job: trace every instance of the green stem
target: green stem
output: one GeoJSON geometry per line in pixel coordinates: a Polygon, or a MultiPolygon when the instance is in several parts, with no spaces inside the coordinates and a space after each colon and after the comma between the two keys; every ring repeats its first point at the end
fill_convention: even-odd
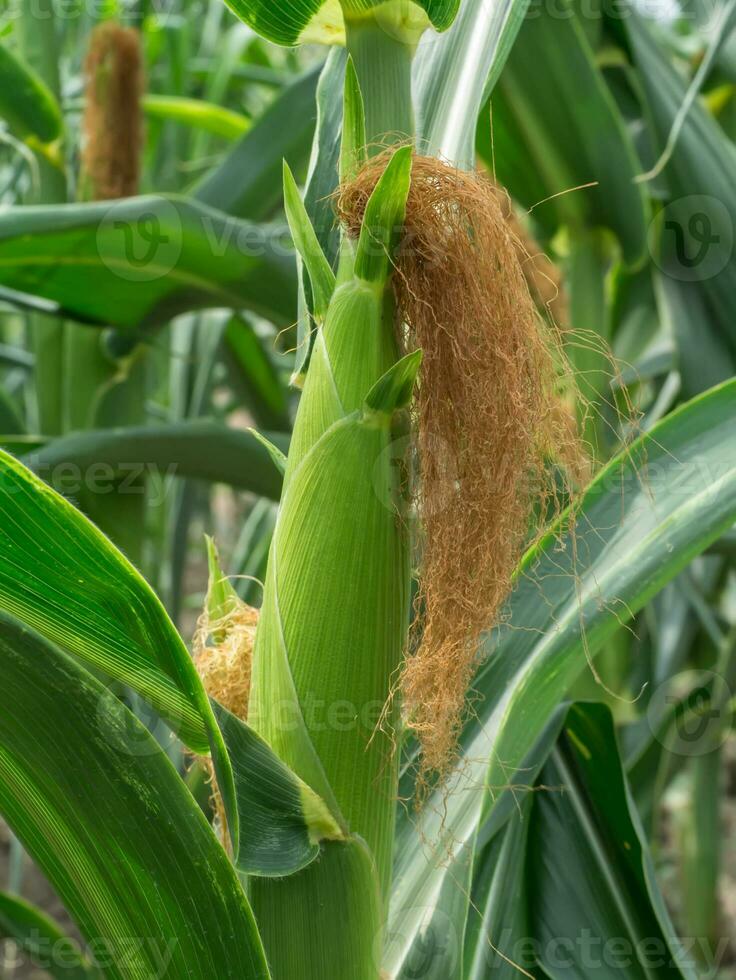
{"type": "MultiPolygon", "coordinates": [[[[40,315],[32,315],[27,322],[36,361],[35,383],[39,430],[44,434],[56,435],[62,432],[63,396],[63,376],[59,369],[63,355],[65,327],[63,321],[40,315]]],[[[60,98],[60,82],[58,66],[58,45],[53,0],[25,0],[21,5],[18,26],[18,36],[22,57],[38,74],[56,97],[60,98]]],[[[36,199],[38,203],[53,204],[64,203],[67,198],[66,176],[63,170],[53,165],[44,156],[37,156],[40,182],[36,199]]]]}
{"type": "Polygon", "coordinates": [[[346,22],[348,51],[353,59],[365,104],[367,141],[369,152],[375,152],[388,142],[403,142],[414,137],[415,126],[411,92],[411,67],[415,46],[390,30],[371,15],[346,22]]]}

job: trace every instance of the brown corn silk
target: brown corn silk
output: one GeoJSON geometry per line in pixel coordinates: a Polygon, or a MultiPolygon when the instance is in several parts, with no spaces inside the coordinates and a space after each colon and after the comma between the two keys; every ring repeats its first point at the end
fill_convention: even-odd
{"type": "Polygon", "coordinates": [[[140,173],[140,157],[143,135],[140,101],[143,88],[143,74],[139,32],[108,21],[93,29],[85,63],[86,95],[83,129],[84,133],[83,169],[90,186],[90,197],[95,200],[109,200],[131,196],[137,193],[140,173]]]}
{"type": "MultiPolygon", "coordinates": [[[[554,467],[582,475],[584,466],[572,415],[561,394],[570,382],[559,336],[553,327],[542,322],[528,289],[519,255],[524,250],[506,218],[508,207],[501,192],[483,175],[459,171],[434,158],[417,156],[414,160],[406,223],[393,278],[400,341],[407,349],[422,348],[423,359],[414,411],[415,439],[418,475],[413,492],[420,526],[418,555],[419,587],[409,647],[400,685],[407,724],[416,732],[422,747],[421,775],[444,774],[454,760],[457,737],[463,722],[481,634],[498,622],[519,559],[533,531],[533,514],[548,511],[556,498],[554,467]]],[[[368,198],[386,164],[386,154],[378,154],[338,195],[338,212],[350,231],[357,235],[368,198]]]]}

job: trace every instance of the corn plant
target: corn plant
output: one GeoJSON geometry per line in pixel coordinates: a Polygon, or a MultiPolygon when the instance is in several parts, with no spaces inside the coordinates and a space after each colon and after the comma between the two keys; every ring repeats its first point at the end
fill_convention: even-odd
{"type": "MultiPolygon", "coordinates": [[[[216,1],[181,6],[204,31],[142,18],[151,91],[135,90],[155,136],[142,147],[140,187],[93,191],[94,161],[75,171],[76,113],[95,114],[92,94],[80,95],[80,47],[95,23],[62,28],[51,11],[38,30],[30,4],[0,55],[0,74],[19,97],[0,96],[16,203],[0,219],[0,680],[0,815],[61,898],[84,942],[18,895],[0,893],[0,932],[53,977],[257,978],[261,980],[484,980],[490,976],[672,978],[708,975],[722,931],[716,900],[719,783],[732,720],[736,666],[732,563],[736,500],[736,393],[729,229],[736,203],[727,177],[734,155],[721,76],[696,100],[705,72],[683,81],[681,37],[635,12],[590,23],[570,4],[563,19],[513,0],[491,5],[462,0],[233,0],[244,28],[216,1]],[[442,718],[450,751],[429,765],[426,706],[401,697],[408,664],[421,655],[432,613],[423,579],[431,441],[422,438],[422,416],[443,379],[431,333],[414,330],[406,311],[431,307],[430,323],[451,334],[439,293],[415,296],[408,229],[440,177],[481,167],[510,191],[510,214],[488,193],[507,241],[532,232],[558,263],[538,273],[510,247],[478,267],[511,302],[565,318],[546,401],[523,387],[516,408],[551,415],[560,402],[589,445],[594,475],[574,488],[553,428],[534,427],[545,481],[519,511],[503,608],[491,604],[483,631],[462,634],[463,669],[436,662],[430,693],[463,679],[464,709],[442,718]],[[216,529],[215,498],[191,480],[222,484],[250,493],[241,537],[222,562],[212,539],[207,546],[209,585],[192,657],[181,617],[190,524],[216,529]],[[56,466],[109,464],[119,479],[134,461],[145,463],[148,484],[181,478],[172,504],[123,512],[119,501],[66,496],[42,478],[56,466]],[[659,816],[665,789],[678,788],[683,906],[674,926],[656,874],[659,816]],[[709,274],[688,279],[682,261],[702,246],[703,220],[712,234],[709,274]],[[162,272],[149,277],[134,252],[174,241],[177,254],[155,251],[162,272]],[[74,387],[58,368],[60,350],[79,378],[95,366],[94,385],[74,387]],[[202,171],[182,180],[168,157],[172,145],[202,171]],[[67,396],[78,408],[72,426],[50,424],[67,396]],[[282,331],[290,352],[278,362],[270,349],[282,331]],[[556,275],[570,305],[543,292],[556,275]],[[690,196],[699,195],[701,224],[691,222],[690,196]]],[[[454,461],[496,475],[507,461],[461,455],[473,440],[450,345],[443,350],[460,428],[454,461]]],[[[730,4],[714,33],[689,33],[707,68],[729,77],[730,4]]],[[[456,603],[499,588],[470,575],[439,609],[448,630],[464,618],[456,603]]],[[[474,510],[479,541],[500,515],[474,510]]],[[[467,239],[479,233],[470,210],[459,222],[467,239]]],[[[450,491],[462,494],[468,471],[453,471],[450,491]]],[[[440,221],[446,247],[457,198],[440,221]]],[[[501,388],[502,371],[468,390],[501,388]]],[[[496,321],[480,309],[479,332],[496,321]]]]}

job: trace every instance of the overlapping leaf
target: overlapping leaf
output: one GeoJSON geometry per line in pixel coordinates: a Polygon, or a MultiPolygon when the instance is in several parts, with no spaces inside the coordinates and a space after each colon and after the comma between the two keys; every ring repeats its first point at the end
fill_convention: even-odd
{"type": "MultiPolygon", "coordinates": [[[[417,827],[411,819],[403,820],[399,829],[392,918],[393,931],[404,938],[390,950],[389,970],[400,970],[421,934],[422,923],[442,892],[449,859],[466,847],[472,849],[480,820],[493,806],[498,788],[508,785],[570,686],[602,643],[693,558],[736,521],[736,382],[731,381],[699,397],[668,417],[601,472],[586,494],[574,528],[564,525],[527,555],[511,600],[509,622],[486,641],[486,659],[476,678],[478,719],[469,721],[461,739],[462,763],[451,779],[425,806],[417,827]]],[[[413,793],[408,772],[403,795],[413,793]]]]}
{"type": "Polygon", "coordinates": [[[148,196],[96,204],[12,208],[5,212],[0,230],[0,287],[52,302],[52,309],[81,321],[124,328],[139,328],[161,323],[186,310],[217,306],[250,309],[284,327],[293,323],[296,311],[296,277],[283,229],[239,221],[187,198],[148,196]]]}
{"type": "Polygon", "coordinates": [[[190,749],[203,754],[211,751],[227,813],[236,860],[243,870],[258,874],[288,873],[317,857],[320,837],[335,830],[321,801],[273,755],[264,743],[244,724],[229,715],[222,731],[187,650],[158,599],[138,572],[78,510],[4,452],[0,457],[0,606],[112,679],[132,688],[148,701],[190,749]]]}
{"type": "Polygon", "coordinates": [[[46,970],[54,980],[92,980],[100,975],[85,958],[77,942],[65,934],[55,922],[39,909],[15,895],[0,892],[0,939],[10,939],[28,956],[35,966],[46,970]]]}
{"type": "Polygon", "coordinates": [[[572,228],[607,227],[617,235],[627,262],[635,265],[645,257],[648,205],[644,189],[634,181],[641,169],[622,117],[596,63],[581,22],[571,4],[565,3],[562,15],[542,7],[526,19],[493,94],[487,115],[480,115],[478,151],[504,187],[526,208],[535,206],[534,215],[551,235],[561,224],[572,228]]]}
{"type": "MultiPolygon", "coordinates": [[[[73,494],[83,481],[82,474],[87,474],[86,484],[94,490],[95,473],[100,474],[102,490],[105,474],[132,481],[144,471],[222,483],[249,491],[272,500],[278,500],[281,492],[282,479],[263,444],[249,432],[229,427],[221,423],[203,419],[170,424],[82,431],[30,446],[26,453],[17,442],[13,452],[22,455],[26,465],[53,485],[59,476],[58,490],[73,494]],[[64,485],[64,473],[69,478],[71,471],[64,464],[70,464],[81,479],[75,482],[74,477],[64,485]]],[[[286,450],[289,439],[277,433],[267,433],[269,440],[286,450]]]]}
{"type": "MultiPolygon", "coordinates": [[[[704,106],[696,100],[689,109],[663,175],[672,197],[661,217],[661,235],[666,236],[659,262],[665,273],[678,282],[692,283],[690,289],[702,292],[717,326],[720,339],[727,342],[733,355],[736,350],[736,265],[733,261],[734,237],[736,225],[736,189],[732,178],[736,165],[736,150],[704,106]]],[[[687,86],[656,44],[647,22],[630,10],[627,22],[631,45],[646,97],[646,110],[658,147],[663,148],[687,93],[687,86]]],[[[658,240],[653,236],[651,245],[656,246],[658,240]]]]}
{"type": "Polygon", "coordinates": [[[615,731],[609,709],[596,703],[578,703],[557,711],[553,730],[548,730],[538,747],[542,762],[519,776],[520,785],[506,793],[507,815],[480,847],[465,945],[465,978],[479,980],[491,974],[511,979],[523,971],[543,970],[545,975],[556,979],[597,975],[635,980],[693,977],[692,965],[677,941],[653,874],[651,857],[635,811],[631,803],[618,754],[615,731]]]}
{"type": "Polygon", "coordinates": [[[254,920],[236,874],[197,805],[153,737],[110,691],[70,658],[37,635],[4,614],[0,617],[0,702],[0,812],[54,886],[78,924],[105,978],[158,977],[163,969],[171,975],[209,980],[214,976],[267,980],[269,973],[254,920]]]}

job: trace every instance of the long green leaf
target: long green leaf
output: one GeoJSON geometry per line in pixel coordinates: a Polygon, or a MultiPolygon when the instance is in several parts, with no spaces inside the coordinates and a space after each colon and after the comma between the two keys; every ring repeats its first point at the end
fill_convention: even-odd
{"type": "Polygon", "coordinates": [[[542,967],[546,977],[584,980],[592,974],[636,980],[692,977],[692,971],[674,932],[653,873],[651,856],[626,784],[610,710],[602,704],[578,703],[561,707],[535,749],[536,760],[515,775],[513,788],[503,794],[495,811],[505,810],[500,821],[492,814],[493,830],[489,838],[485,826],[478,840],[478,855],[466,943],[463,977],[474,980],[497,974],[506,980],[542,967]]]}
{"type": "Polygon", "coordinates": [[[616,735],[609,709],[602,704],[580,704],[569,709],[562,736],[539,777],[539,786],[551,788],[536,792],[530,831],[527,878],[530,895],[530,915],[541,963],[547,975],[556,980],[588,977],[593,970],[598,977],[638,980],[691,977],[696,975],[679,945],[655,879],[653,865],[638,818],[630,800],[617,749],[616,735]],[[623,953],[619,960],[605,955],[606,943],[614,941],[623,953]],[[583,931],[601,945],[579,943],[583,931]],[[564,966],[554,959],[561,948],[565,950],[564,966]]]}
{"type": "MultiPolygon", "coordinates": [[[[275,500],[280,498],[282,479],[263,446],[250,432],[231,428],[221,423],[208,420],[196,420],[172,424],[95,430],[74,433],[34,446],[22,457],[25,464],[53,485],[64,491],[66,485],[74,495],[77,487],[87,486],[108,493],[111,476],[132,480],[146,471],[154,471],[166,476],[188,477],[226,484],[275,500]],[[71,464],[73,471],[63,465],[71,464]]],[[[267,437],[285,451],[288,447],[288,438],[277,433],[267,433],[267,437]]]]}
{"type": "Polygon", "coordinates": [[[0,812],[57,890],[85,936],[105,977],[117,979],[170,975],[211,980],[212,976],[267,980],[269,973],[253,918],[235,872],[204,817],[156,741],[114,695],[66,655],[12,619],[0,616],[0,812]]]}
{"type": "MultiPolygon", "coordinates": [[[[603,470],[585,494],[574,530],[562,526],[527,556],[510,602],[508,623],[486,640],[485,661],[475,680],[477,720],[469,720],[461,738],[462,763],[447,785],[427,801],[420,820],[402,819],[399,827],[391,930],[404,940],[393,947],[387,967],[397,970],[412,950],[420,925],[406,910],[433,905],[442,888],[448,856],[473,843],[479,823],[496,800],[493,788],[507,785],[576,678],[586,668],[586,655],[594,656],[608,637],[690,561],[736,521],[736,380],[712,390],[675,412],[603,470]]],[[[409,770],[401,796],[413,793],[409,770]]]]}
{"type": "Polygon", "coordinates": [[[286,87],[247,133],[218,166],[202,179],[193,192],[194,197],[203,204],[239,218],[260,221],[271,216],[281,200],[281,169],[284,158],[296,173],[301,173],[308,163],[315,124],[315,93],[320,72],[318,68],[313,68],[286,87]]]}
{"type": "Polygon", "coordinates": [[[85,958],[77,942],[65,934],[55,922],[39,909],[15,895],[0,893],[0,939],[12,939],[29,957],[36,966],[47,971],[54,980],[92,980],[99,975],[85,958]]]}
{"type": "Polygon", "coordinates": [[[295,321],[297,297],[293,260],[281,229],[236,220],[192,200],[176,197],[148,196],[103,203],[42,207],[11,208],[4,214],[0,235],[0,286],[54,302],[58,311],[85,322],[131,328],[159,324],[186,310],[219,306],[250,309],[284,327],[295,321]]]}
{"type": "MultiPolygon", "coordinates": [[[[689,288],[703,292],[722,337],[728,344],[732,353],[736,352],[736,265],[733,261],[734,233],[736,226],[736,189],[732,178],[736,164],[736,150],[707,110],[696,100],[689,109],[663,175],[670,192],[671,201],[663,210],[660,233],[664,241],[664,253],[658,260],[665,274],[677,281],[694,284],[689,288]]],[[[632,48],[646,98],[646,109],[656,142],[662,148],[686,96],[687,86],[659,49],[645,20],[631,10],[626,22],[632,48]]],[[[657,237],[653,236],[651,244],[656,251],[657,237]]]]}
{"type": "Polygon", "coordinates": [[[243,136],[252,127],[248,117],[218,105],[200,100],[176,96],[166,96],[149,94],[142,99],[142,107],[146,114],[152,118],[177,122],[192,127],[229,139],[236,139],[243,136]]]}
{"type": "Polygon", "coordinates": [[[634,182],[640,168],[629,133],[601,73],[572,2],[564,2],[562,13],[541,7],[525,21],[493,93],[489,110],[480,120],[478,151],[500,182],[526,208],[535,207],[534,216],[550,235],[562,224],[577,229],[607,227],[619,238],[626,262],[635,266],[645,255],[649,207],[643,188],[634,182]]]}
{"type": "Polygon", "coordinates": [[[442,157],[465,169],[472,169],[475,158],[474,134],[479,113],[502,69],[524,19],[528,6],[528,0],[504,0],[498,3],[462,4],[453,26],[440,38],[427,34],[420,43],[413,69],[413,92],[417,121],[417,142],[420,152],[442,157]]]}
{"type": "MultiPolygon", "coordinates": [[[[340,157],[346,58],[344,48],[333,48],[321,73],[316,95],[317,120],[309,169],[304,194],[304,204],[322,249],[333,267],[339,250],[339,229],[334,219],[333,194],[337,186],[340,157]]],[[[311,350],[313,322],[311,317],[313,302],[309,281],[299,261],[300,291],[295,376],[302,380],[311,350]]]]}

